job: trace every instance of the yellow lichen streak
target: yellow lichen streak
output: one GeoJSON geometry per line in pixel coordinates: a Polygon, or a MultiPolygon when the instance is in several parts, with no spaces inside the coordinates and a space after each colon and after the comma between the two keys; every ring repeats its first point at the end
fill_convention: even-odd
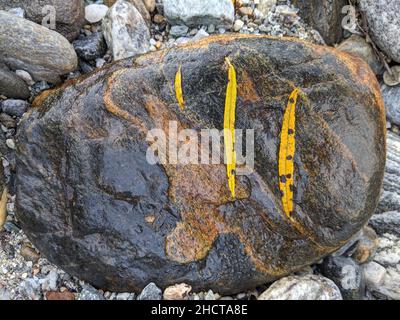
{"type": "Polygon", "coordinates": [[[225,107],[224,118],[224,140],[226,159],[226,165],[228,181],[228,185],[232,196],[234,199],[236,197],[235,190],[236,161],[235,142],[235,114],[236,110],[237,90],[236,72],[234,67],[228,58],[225,58],[229,68],[228,73],[228,83],[226,93],[225,107]]]}
{"type": "Polygon", "coordinates": [[[298,95],[300,91],[297,87],[290,95],[287,107],[284,114],[282,127],[280,140],[279,161],[279,185],[282,195],[282,204],[285,213],[289,218],[293,212],[293,197],[294,175],[294,166],[295,144],[295,131],[296,121],[295,114],[298,95]]]}
{"type": "Polygon", "coordinates": [[[184,99],[183,100],[182,81],[182,77],[181,66],[179,66],[179,68],[176,74],[175,79],[175,91],[177,100],[181,110],[184,110],[185,106],[184,99]]]}

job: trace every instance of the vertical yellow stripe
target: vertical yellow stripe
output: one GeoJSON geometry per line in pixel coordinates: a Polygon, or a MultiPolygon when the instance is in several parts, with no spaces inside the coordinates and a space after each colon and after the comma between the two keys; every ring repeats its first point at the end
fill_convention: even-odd
{"type": "Polygon", "coordinates": [[[232,197],[236,198],[235,189],[236,161],[235,142],[235,115],[236,109],[237,91],[237,87],[236,72],[234,67],[230,62],[229,58],[225,58],[229,68],[228,73],[228,79],[229,81],[227,86],[226,95],[224,118],[224,141],[227,164],[226,165],[228,181],[228,185],[231,192],[232,197]]]}
{"type": "Polygon", "coordinates": [[[175,88],[176,98],[181,109],[182,110],[186,109],[185,108],[185,105],[183,97],[182,82],[182,77],[181,66],[179,66],[179,68],[176,74],[175,79],[175,88]]]}
{"type": "Polygon", "coordinates": [[[297,87],[290,95],[287,107],[284,114],[280,139],[279,162],[279,187],[282,194],[282,203],[285,214],[290,217],[293,212],[293,198],[294,176],[294,167],[295,145],[296,121],[295,114],[298,95],[300,90],[297,87]]]}

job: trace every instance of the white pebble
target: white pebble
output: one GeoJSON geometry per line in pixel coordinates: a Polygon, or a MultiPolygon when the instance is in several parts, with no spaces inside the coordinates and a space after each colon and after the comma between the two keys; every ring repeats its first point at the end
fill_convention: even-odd
{"type": "Polygon", "coordinates": [[[85,19],[90,23],[95,23],[99,22],[104,18],[106,14],[109,9],[106,5],[100,4],[92,4],[85,7],[85,19]]]}
{"type": "Polygon", "coordinates": [[[6,142],[7,147],[9,147],[11,149],[15,150],[15,143],[13,139],[7,139],[6,142]]]}

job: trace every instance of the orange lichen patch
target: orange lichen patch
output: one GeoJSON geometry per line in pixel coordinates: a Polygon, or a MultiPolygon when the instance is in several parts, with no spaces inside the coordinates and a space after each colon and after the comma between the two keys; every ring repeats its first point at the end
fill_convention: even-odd
{"type": "Polygon", "coordinates": [[[249,102],[254,103],[260,101],[260,98],[258,94],[255,89],[254,84],[247,71],[243,70],[241,70],[238,79],[239,79],[237,88],[238,92],[238,94],[243,101],[245,102],[249,102]]]}
{"type": "MultiPolygon", "coordinates": [[[[184,263],[200,260],[206,256],[217,236],[221,233],[228,232],[226,224],[220,216],[217,207],[231,201],[230,191],[226,187],[226,174],[224,165],[198,165],[194,164],[182,165],[165,164],[164,168],[169,178],[169,197],[181,210],[182,221],[167,238],[166,247],[166,252],[170,259],[184,263]],[[197,179],[190,179],[191,175],[197,179]]],[[[145,96],[146,104],[146,109],[157,127],[163,129],[168,135],[168,127],[169,121],[177,121],[177,117],[172,114],[164,103],[154,96],[145,96]]],[[[238,199],[245,199],[251,195],[248,186],[238,183],[236,189],[238,199]]],[[[178,122],[178,131],[186,128],[178,122]]],[[[201,150],[201,143],[197,146],[201,150]]]]}
{"type": "MultiPolygon", "coordinates": [[[[250,258],[257,269],[271,275],[280,276],[284,275],[284,269],[278,266],[268,266],[263,258],[258,255],[255,248],[248,242],[248,237],[239,226],[236,227],[222,217],[218,211],[218,207],[231,201],[230,190],[226,188],[226,173],[223,165],[167,165],[163,166],[168,176],[170,185],[168,193],[172,202],[179,207],[182,221],[178,223],[174,230],[167,236],[165,245],[166,255],[172,260],[181,263],[188,263],[201,260],[206,257],[218,235],[229,233],[237,235],[244,247],[245,252],[250,258]],[[187,177],[197,177],[191,180],[187,177]]],[[[156,127],[164,129],[164,132],[168,133],[168,120],[178,120],[163,102],[154,96],[145,96],[146,108],[150,116],[154,120],[156,127]]],[[[237,200],[250,198],[250,189],[238,181],[236,188],[236,196],[237,200]]],[[[335,249],[315,246],[315,250],[323,254],[334,251],[335,249]]],[[[294,221],[295,225],[305,233],[300,224],[294,221]]],[[[185,128],[178,122],[178,131],[185,128]]]]}
{"type": "Polygon", "coordinates": [[[130,113],[125,110],[121,109],[118,105],[113,102],[112,97],[112,91],[116,78],[129,69],[123,69],[113,73],[108,79],[107,82],[108,85],[103,96],[104,105],[107,111],[118,117],[122,118],[136,126],[140,131],[147,131],[143,124],[137,118],[133,117],[130,113]]]}
{"type": "Polygon", "coordinates": [[[46,90],[41,93],[41,94],[36,97],[32,103],[32,108],[37,108],[41,106],[42,106],[45,101],[51,94],[59,90],[57,89],[53,89],[49,90],[46,90]]]}
{"type": "Polygon", "coordinates": [[[215,237],[217,236],[214,233],[214,237],[210,237],[210,234],[201,234],[198,230],[191,228],[189,224],[180,222],[173,231],[172,233],[167,236],[166,241],[166,249],[167,255],[175,261],[182,263],[188,263],[202,259],[206,256],[211,247],[215,237]]]}

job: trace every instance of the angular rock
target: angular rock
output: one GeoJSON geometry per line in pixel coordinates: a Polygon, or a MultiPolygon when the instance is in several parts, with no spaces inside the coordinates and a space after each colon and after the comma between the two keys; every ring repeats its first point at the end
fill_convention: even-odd
{"type": "Polygon", "coordinates": [[[291,276],[283,278],[274,283],[264,292],[258,297],[258,300],[343,300],[339,289],[334,282],[324,277],[315,275],[307,275],[305,276],[291,276]]]}
{"type": "Polygon", "coordinates": [[[400,236],[400,211],[391,211],[393,212],[389,212],[373,215],[369,222],[369,223],[373,228],[379,235],[383,235],[385,233],[390,233],[395,235],[400,236]]]}
{"type": "Polygon", "coordinates": [[[92,61],[98,58],[102,58],[105,54],[107,50],[107,46],[104,39],[102,32],[96,32],[89,36],[76,40],[73,44],[76,52],[79,57],[84,59],[88,61],[92,61]]]}
{"type": "Polygon", "coordinates": [[[83,285],[82,287],[82,291],[79,293],[78,298],[77,300],[92,301],[94,301],[105,300],[104,296],[98,291],[93,287],[89,285],[83,285]]]}
{"type": "Polygon", "coordinates": [[[343,299],[348,300],[360,300],[363,298],[365,290],[365,284],[362,271],[359,265],[355,263],[353,259],[345,257],[327,257],[321,267],[323,275],[330,279],[337,285],[341,292],[343,299]]]}
{"type": "Polygon", "coordinates": [[[232,0],[206,0],[202,1],[194,0],[163,0],[164,10],[164,15],[171,24],[183,24],[188,26],[205,25],[210,25],[231,27],[234,21],[234,8],[232,0]]]}
{"type": "Polygon", "coordinates": [[[376,55],[371,45],[366,42],[365,38],[358,35],[353,35],[341,43],[338,47],[339,50],[353,54],[354,54],[360,57],[369,64],[374,73],[378,75],[382,72],[383,67],[376,55]]]}
{"type": "Polygon", "coordinates": [[[257,6],[257,8],[263,15],[264,16],[268,16],[266,15],[270,12],[274,5],[276,5],[277,1],[278,0],[260,0],[257,6]]]}
{"type": "Polygon", "coordinates": [[[379,240],[379,247],[373,262],[367,265],[364,269],[364,273],[366,280],[368,290],[373,293],[373,295],[381,299],[389,299],[400,300],[400,238],[391,234],[384,234],[379,240]]]}
{"type": "Polygon", "coordinates": [[[36,81],[43,80],[54,83],[59,81],[59,76],[70,72],[76,69],[77,65],[77,56],[72,46],[64,37],[57,33],[30,21],[17,17],[4,11],[0,11],[0,61],[14,69],[21,69],[29,72],[36,81]]]}
{"type": "Polygon", "coordinates": [[[74,40],[79,34],[79,32],[84,23],[84,0],[67,0],[69,1],[61,0],[0,0],[0,10],[5,10],[11,8],[20,7],[24,9],[26,16],[25,18],[41,25],[44,20],[44,24],[48,24],[49,21],[48,16],[53,13],[53,10],[47,10],[47,6],[51,6],[54,8],[55,16],[56,30],[70,41],[74,40]]]}
{"type": "Polygon", "coordinates": [[[386,233],[386,234],[379,238],[378,244],[378,248],[377,252],[374,257],[374,261],[379,263],[385,267],[400,267],[400,237],[395,235],[386,233]]]}
{"type": "Polygon", "coordinates": [[[363,266],[363,271],[365,280],[367,287],[371,289],[379,287],[383,282],[386,274],[386,270],[384,267],[377,263],[372,261],[368,263],[363,266]]]}
{"type": "Polygon", "coordinates": [[[372,38],[379,47],[382,50],[392,59],[397,62],[400,62],[400,2],[393,0],[360,0],[360,8],[364,11],[368,24],[369,32],[372,38]]]}
{"type": "Polygon", "coordinates": [[[399,188],[400,182],[400,137],[392,132],[388,132],[387,137],[387,147],[386,166],[384,178],[383,190],[381,198],[379,204],[378,208],[377,213],[392,211],[398,211],[400,207],[400,192],[399,188]]]}
{"type": "MultiPolygon", "coordinates": [[[[135,8],[136,8],[147,23],[150,23],[151,19],[151,17],[147,8],[143,0],[125,0],[135,6],[135,8]]],[[[106,0],[104,3],[110,7],[116,3],[118,1],[116,0],[106,0]]]]}
{"type": "Polygon", "coordinates": [[[20,99],[28,99],[30,96],[30,92],[28,87],[24,81],[18,77],[15,73],[10,71],[7,67],[0,65],[0,95],[3,95],[9,98],[20,99]]]}
{"type": "Polygon", "coordinates": [[[342,14],[342,8],[349,3],[347,0],[293,0],[292,2],[296,7],[300,8],[300,16],[309,24],[318,31],[324,39],[326,43],[330,45],[338,43],[343,39],[342,19],[344,18],[344,14],[342,14]]]}
{"type": "Polygon", "coordinates": [[[400,125],[400,85],[392,87],[383,84],[381,88],[382,94],[384,101],[386,109],[387,119],[392,123],[398,125],[400,125]]]}
{"type": "Polygon", "coordinates": [[[119,60],[148,52],[150,48],[150,32],[144,20],[136,8],[127,1],[118,0],[110,9],[107,14],[102,23],[104,36],[109,48],[112,50],[114,60],[119,60]]]}
{"type": "Polygon", "coordinates": [[[145,287],[137,298],[137,300],[161,300],[162,296],[162,292],[154,283],[150,283],[145,287]]]}
{"type": "Polygon", "coordinates": [[[138,291],[152,281],[162,288],[184,282],[199,290],[209,289],[223,294],[239,292],[274,280],[315,262],[339,248],[364,226],[376,208],[384,173],[386,121],[378,84],[372,71],[362,60],[326,47],[321,47],[290,39],[249,36],[216,36],[183,47],[160,51],[118,62],[95,73],[39,95],[18,130],[16,212],[21,225],[40,252],[65,270],[102,288],[120,292],[138,291]],[[227,56],[236,68],[238,81],[237,129],[255,129],[255,173],[237,177],[236,185],[237,201],[232,200],[226,179],[226,167],[221,161],[219,165],[150,164],[146,156],[152,143],[145,139],[151,129],[162,128],[169,135],[169,121],[177,121],[178,127],[223,130],[225,93],[228,80],[225,60],[227,56]],[[283,113],[294,84],[302,89],[296,114],[295,199],[296,206],[290,221],[283,212],[277,174],[279,140],[283,113]],[[182,83],[186,109],[181,112],[172,89],[178,66],[182,67],[182,83]]]}

